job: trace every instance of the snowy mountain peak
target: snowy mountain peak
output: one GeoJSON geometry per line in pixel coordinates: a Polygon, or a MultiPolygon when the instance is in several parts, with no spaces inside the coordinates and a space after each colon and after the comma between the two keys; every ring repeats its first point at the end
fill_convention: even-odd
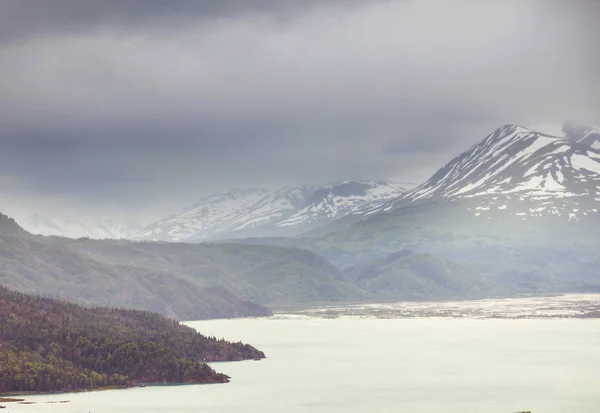
{"type": "Polygon", "coordinates": [[[369,207],[373,207],[402,195],[407,190],[398,184],[386,182],[364,181],[346,181],[332,186],[317,189],[307,201],[306,206],[287,219],[276,224],[280,227],[293,227],[299,225],[306,227],[315,227],[336,219],[369,207]]]}
{"type": "Polygon", "coordinates": [[[403,198],[415,200],[431,198],[442,196],[446,197],[454,195],[466,194],[476,189],[485,182],[493,180],[495,176],[502,172],[518,159],[536,151],[538,147],[557,139],[538,134],[528,129],[514,125],[505,125],[495,131],[477,144],[451,161],[435,173],[429,181],[406,194],[403,198]]]}
{"type": "Polygon", "coordinates": [[[198,234],[202,234],[202,239],[214,237],[227,230],[235,221],[269,195],[269,191],[263,188],[251,189],[242,189],[234,188],[226,191],[214,193],[203,198],[183,210],[147,227],[140,232],[132,236],[131,239],[138,240],[184,241],[194,237],[198,234]]]}
{"type": "Polygon", "coordinates": [[[281,236],[296,235],[322,225],[356,210],[400,196],[405,191],[401,186],[390,183],[366,181],[347,181],[330,185],[289,187],[276,190],[257,189],[253,190],[232,190],[214,194],[185,209],[150,226],[131,238],[135,240],[170,241],[184,241],[193,242],[212,239],[239,238],[251,236],[281,236]]]}
{"type": "Polygon", "coordinates": [[[378,212],[394,210],[414,201],[470,199],[480,203],[479,210],[488,210],[495,206],[504,209],[515,201],[522,201],[532,206],[526,215],[538,215],[543,212],[568,215],[572,218],[598,211],[600,199],[600,151],[581,142],[548,135],[515,125],[504,125],[441,168],[426,182],[399,198],[363,213],[363,215],[371,215],[378,212]]]}

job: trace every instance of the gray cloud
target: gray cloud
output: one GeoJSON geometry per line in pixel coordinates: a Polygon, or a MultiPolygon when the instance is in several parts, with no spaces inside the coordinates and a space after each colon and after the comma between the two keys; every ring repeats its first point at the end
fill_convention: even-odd
{"type": "Polygon", "coordinates": [[[7,195],[1,208],[50,199],[59,208],[94,211],[100,208],[138,215],[142,206],[148,215],[157,215],[223,186],[264,185],[374,178],[424,179],[449,158],[504,123],[539,124],[574,118],[600,123],[598,52],[593,43],[598,30],[590,16],[598,2],[574,1],[566,10],[562,2],[524,0],[479,4],[468,1],[449,2],[432,0],[394,1],[118,1],[17,0],[0,2],[0,186],[7,195]]]}
{"type": "Polygon", "coordinates": [[[42,34],[65,33],[77,33],[108,30],[123,34],[134,32],[163,31],[180,30],[182,26],[189,26],[209,24],[215,21],[241,17],[268,17],[278,19],[288,19],[304,13],[316,6],[348,6],[368,2],[368,0],[190,0],[52,0],[48,1],[28,0],[3,0],[0,4],[0,41],[15,40],[42,34]]]}

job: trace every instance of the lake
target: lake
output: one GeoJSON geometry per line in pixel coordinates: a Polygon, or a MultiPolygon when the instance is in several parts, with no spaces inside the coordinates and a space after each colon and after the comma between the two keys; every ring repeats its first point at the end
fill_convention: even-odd
{"type": "Polygon", "coordinates": [[[151,387],[99,392],[28,397],[36,405],[11,405],[5,412],[128,412],[250,412],[255,413],[336,412],[387,412],[510,413],[519,410],[530,410],[534,413],[596,413],[600,411],[600,319],[495,319],[422,317],[402,318],[343,317],[334,319],[305,315],[281,315],[266,319],[246,319],[187,322],[203,333],[255,345],[266,353],[267,360],[232,363],[213,363],[214,368],[231,376],[230,384],[151,387]],[[43,402],[69,399],[69,404],[47,404],[43,402]]]}

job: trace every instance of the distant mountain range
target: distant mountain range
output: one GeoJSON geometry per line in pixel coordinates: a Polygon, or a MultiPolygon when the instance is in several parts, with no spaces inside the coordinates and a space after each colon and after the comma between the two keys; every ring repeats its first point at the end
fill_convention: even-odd
{"type": "Polygon", "coordinates": [[[546,134],[514,125],[504,125],[444,165],[426,182],[413,188],[386,182],[347,182],[319,187],[307,186],[277,190],[233,190],[213,195],[141,231],[130,240],[98,240],[35,236],[21,228],[14,220],[0,214],[0,284],[22,291],[54,295],[83,303],[148,309],[181,319],[227,317],[270,314],[268,309],[345,302],[412,299],[468,298],[521,293],[600,292],[600,151],[598,130],[568,122],[563,126],[563,136],[546,134]]]}
{"type": "Polygon", "coordinates": [[[153,224],[131,237],[131,240],[196,242],[210,240],[239,238],[261,236],[295,236],[330,223],[337,219],[359,210],[378,205],[403,194],[410,185],[387,182],[363,181],[348,181],[330,185],[316,186],[301,186],[277,190],[255,189],[244,190],[236,189],[211,195],[177,213],[153,224]]]}
{"type": "MultiPolygon", "coordinates": [[[[263,245],[249,245],[225,243],[211,243],[193,244],[186,243],[138,242],[123,240],[99,240],[36,236],[25,231],[12,219],[0,213],[0,285],[22,292],[53,296],[87,305],[133,308],[154,311],[178,320],[270,315],[270,308],[304,307],[319,304],[378,300],[382,297],[394,296],[392,291],[380,291],[381,282],[365,283],[363,287],[349,274],[335,267],[315,253],[302,249],[263,245]]],[[[398,278],[393,271],[401,271],[402,276],[410,277],[411,283],[401,283],[395,287],[398,297],[416,296],[410,292],[411,285],[420,285],[419,297],[472,296],[472,283],[468,280],[462,281],[463,274],[468,277],[469,272],[458,264],[428,256],[413,256],[408,252],[403,252],[402,258],[375,278],[379,280],[398,278]],[[446,292],[445,286],[449,281],[458,287],[446,292]]],[[[377,267],[379,262],[363,264],[361,274],[371,267],[377,267]]]]}
{"type": "Polygon", "coordinates": [[[290,241],[261,239],[252,242],[269,242],[311,249],[339,267],[353,266],[370,260],[377,260],[404,249],[457,261],[495,285],[503,285],[524,292],[565,292],[600,291],[600,234],[596,229],[600,227],[600,151],[594,148],[598,135],[594,129],[566,124],[564,137],[552,136],[514,125],[501,127],[442,167],[425,183],[386,203],[351,214],[308,236],[290,241]]]}
{"type": "Polygon", "coordinates": [[[32,234],[36,234],[50,236],[58,236],[70,238],[113,239],[125,239],[130,237],[140,231],[140,226],[135,224],[126,224],[111,220],[100,221],[51,218],[47,216],[43,216],[39,214],[34,214],[19,222],[21,226],[32,234]]]}
{"type": "Polygon", "coordinates": [[[179,320],[269,315],[269,310],[256,302],[272,305],[285,305],[356,298],[357,290],[343,280],[340,271],[310,251],[268,246],[251,246],[169,243],[139,243],[123,240],[99,240],[36,236],[25,231],[11,218],[0,214],[0,285],[19,291],[53,296],[87,305],[133,308],[154,311],[179,320]]]}
{"type": "Polygon", "coordinates": [[[314,185],[281,188],[276,190],[260,188],[248,189],[235,188],[212,194],[181,210],[152,224],[142,227],[134,223],[124,223],[113,220],[87,220],[65,219],[34,214],[18,222],[24,229],[34,234],[72,238],[109,239],[128,239],[139,241],[198,242],[216,240],[271,236],[281,237],[296,236],[316,228],[327,225],[337,219],[359,210],[375,206],[399,196],[416,185],[408,183],[365,181],[346,181],[338,183],[318,186],[314,185]]]}
{"type": "Polygon", "coordinates": [[[54,219],[36,215],[19,223],[27,230],[35,234],[54,235],[72,238],[88,237],[94,239],[128,239],[140,241],[196,242],[251,238],[279,238],[305,236],[320,237],[368,218],[392,213],[416,205],[431,203],[462,202],[474,217],[490,218],[494,215],[517,217],[522,220],[550,215],[577,221],[597,216],[600,201],[598,178],[600,174],[600,129],[566,121],[562,128],[554,127],[551,135],[514,125],[504,125],[441,168],[427,181],[419,186],[403,183],[364,181],[350,181],[318,186],[310,185],[278,189],[232,189],[210,195],[176,213],[143,228],[112,221],[97,222],[54,219]]]}
{"type": "Polygon", "coordinates": [[[232,189],[212,194],[177,212],[145,227],[113,220],[97,221],[53,218],[36,214],[18,223],[30,233],[74,238],[109,239],[128,239],[140,241],[197,242],[245,238],[319,236],[379,213],[390,213],[414,203],[468,200],[473,215],[485,217],[493,213],[510,214],[525,218],[550,214],[566,217],[570,220],[583,220],[599,211],[598,178],[600,171],[600,129],[568,121],[560,128],[554,126],[552,135],[514,125],[503,126],[448,163],[423,184],[365,181],[349,181],[319,186],[309,185],[277,189],[232,189]]]}

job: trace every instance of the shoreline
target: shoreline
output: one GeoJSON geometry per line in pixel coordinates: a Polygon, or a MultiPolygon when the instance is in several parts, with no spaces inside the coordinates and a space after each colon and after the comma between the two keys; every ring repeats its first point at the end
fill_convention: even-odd
{"type": "MultiPolygon", "coordinates": [[[[294,305],[274,306],[268,307],[273,311],[273,315],[281,314],[287,312],[299,312],[313,309],[345,307],[350,307],[364,305],[389,304],[397,304],[404,303],[415,304],[460,302],[509,299],[544,298],[558,297],[570,295],[600,294],[600,293],[560,292],[552,292],[542,293],[518,293],[503,295],[489,295],[463,296],[461,295],[453,297],[452,296],[435,298],[436,297],[429,297],[421,299],[370,299],[360,300],[315,302],[308,305],[294,305]]],[[[269,318],[269,316],[251,316],[247,317],[233,317],[228,319],[245,318],[269,318]]],[[[201,320],[189,320],[192,321],[203,321],[201,320]]]]}
{"type": "Polygon", "coordinates": [[[228,381],[224,382],[191,383],[164,383],[160,382],[154,383],[150,383],[146,382],[142,383],[136,383],[129,386],[107,386],[91,389],[68,390],[62,391],[38,392],[18,392],[0,393],[0,403],[21,403],[21,404],[27,400],[20,397],[35,396],[43,396],[67,394],[72,394],[87,393],[116,390],[124,390],[136,388],[157,387],[193,386],[194,385],[209,385],[230,384],[229,378],[228,381]]]}
{"type": "Polygon", "coordinates": [[[517,293],[505,295],[486,295],[467,297],[463,296],[436,298],[416,299],[382,299],[380,300],[374,299],[340,301],[314,302],[305,305],[301,304],[283,305],[268,306],[272,311],[272,315],[246,315],[235,317],[206,318],[191,320],[177,320],[181,324],[187,325],[187,323],[206,321],[254,319],[267,319],[284,315],[301,315],[312,310],[323,309],[336,309],[342,307],[350,308],[360,306],[383,304],[438,304],[451,303],[478,302],[489,300],[521,299],[534,298],[545,298],[562,297],[572,295],[584,295],[595,294],[600,295],[600,292],[596,293],[584,292],[552,292],[542,293],[517,293]]]}
{"type": "Polygon", "coordinates": [[[429,318],[482,319],[600,319],[600,293],[562,293],[549,295],[533,295],[463,300],[450,299],[446,300],[410,301],[393,301],[374,303],[327,305],[295,310],[289,309],[275,312],[273,318],[284,318],[288,316],[297,316],[334,319],[339,318],[369,318],[402,319],[429,318]],[[510,301],[510,306],[507,306],[506,300],[510,301]]]}

